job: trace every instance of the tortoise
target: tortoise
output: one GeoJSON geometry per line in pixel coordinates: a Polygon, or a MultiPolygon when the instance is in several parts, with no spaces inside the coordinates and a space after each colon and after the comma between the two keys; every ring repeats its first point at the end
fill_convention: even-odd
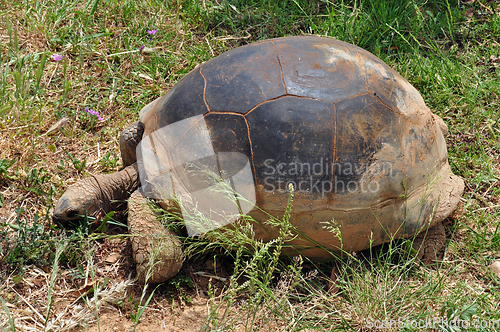
{"type": "MultiPolygon", "coordinates": [[[[211,224],[199,226],[187,207],[182,212],[193,236],[227,224],[238,218],[216,193],[205,190],[210,184],[202,185],[205,176],[189,172],[190,166],[203,167],[214,172],[238,194],[236,212],[247,214],[255,220],[252,226],[257,239],[268,241],[279,235],[279,229],[263,223],[271,216],[283,217],[291,190],[295,191],[290,221],[302,236],[295,239],[290,254],[301,254],[318,260],[331,257],[330,251],[359,251],[399,238],[416,237],[414,245],[424,263],[431,262],[444,243],[445,235],[442,221],[454,211],[464,189],[464,182],[450,170],[445,139],[447,127],[441,118],[430,111],[418,91],[395,71],[374,55],[361,48],[338,40],[315,36],[294,36],[261,41],[233,49],[198,66],[183,78],[166,94],[143,108],[139,120],[125,130],[119,139],[124,169],[114,174],[94,176],[72,185],[60,199],[54,211],[54,221],[66,224],[84,214],[95,216],[113,210],[113,202],[129,199],[129,226],[149,235],[162,230],[161,225],[149,226],[154,218],[139,202],[144,195],[157,198],[166,206],[174,199],[182,198],[210,215],[211,224]]],[[[164,252],[163,260],[150,281],[159,282],[174,276],[183,264],[180,243],[172,233],[146,243],[139,235],[133,248],[139,275],[143,275],[148,263],[147,254],[158,240],[171,249],[164,252]]]]}

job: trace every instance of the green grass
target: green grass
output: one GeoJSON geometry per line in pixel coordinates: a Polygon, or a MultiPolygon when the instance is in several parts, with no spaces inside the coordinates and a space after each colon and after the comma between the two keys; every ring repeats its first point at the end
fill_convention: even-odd
{"type": "MultiPolygon", "coordinates": [[[[447,260],[436,266],[423,266],[412,259],[396,259],[406,253],[407,242],[399,243],[366,257],[348,255],[338,269],[339,295],[327,294],[327,285],[332,263],[316,264],[306,261],[282,261],[278,259],[280,241],[271,246],[247,238],[241,239],[254,244],[246,251],[229,251],[225,240],[194,244],[200,260],[202,248],[216,253],[231,262],[229,282],[223,286],[211,284],[211,309],[204,330],[269,330],[367,330],[375,320],[406,319],[424,321],[433,317],[483,320],[500,320],[500,280],[490,273],[488,266],[500,257],[500,7],[494,2],[479,0],[471,4],[447,0],[389,1],[222,0],[132,1],[101,0],[0,1],[0,298],[2,302],[0,321],[7,329],[20,326],[19,313],[28,307],[13,290],[42,287],[33,282],[27,283],[34,268],[48,271],[45,296],[33,305],[43,317],[41,329],[54,317],[57,279],[66,280],[80,268],[94,269],[104,258],[105,249],[120,237],[103,234],[90,234],[86,228],[68,235],[52,226],[50,216],[56,200],[70,184],[90,174],[115,172],[121,165],[117,139],[120,131],[130,122],[137,119],[141,108],[170,89],[176,82],[197,65],[235,47],[263,39],[291,35],[314,34],[331,36],[360,46],[380,57],[418,89],[429,107],[445,121],[449,127],[448,146],[451,169],[467,181],[463,199],[464,214],[458,216],[448,230],[452,235],[447,244],[447,260]],[[100,113],[104,122],[85,112],[86,106],[100,113]],[[67,117],[65,124],[45,134],[55,123],[67,117]],[[138,51],[142,45],[153,50],[147,53],[138,51]],[[64,55],[61,61],[52,60],[54,54],[64,55]],[[154,37],[147,33],[152,28],[159,31],[154,37]]],[[[174,283],[157,290],[152,298],[173,298],[169,289],[185,295],[189,287],[174,283]]],[[[97,286],[103,284],[102,279],[93,272],[91,277],[97,286]]],[[[417,329],[393,327],[387,331],[409,331],[417,329]]],[[[90,302],[97,303],[99,295],[96,290],[90,302]]],[[[439,331],[453,331],[448,327],[440,326],[439,331]]],[[[146,308],[140,301],[134,308],[146,308]]]]}

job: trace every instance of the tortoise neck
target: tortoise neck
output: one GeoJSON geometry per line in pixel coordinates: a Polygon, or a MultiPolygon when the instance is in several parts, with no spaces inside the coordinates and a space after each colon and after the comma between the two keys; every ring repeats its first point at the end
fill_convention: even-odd
{"type": "Polygon", "coordinates": [[[125,202],[134,191],[138,189],[139,181],[137,167],[136,163],[129,166],[118,172],[110,174],[93,176],[93,177],[97,184],[101,197],[101,201],[103,205],[103,209],[106,213],[110,211],[121,210],[125,209],[126,205],[125,202]]]}

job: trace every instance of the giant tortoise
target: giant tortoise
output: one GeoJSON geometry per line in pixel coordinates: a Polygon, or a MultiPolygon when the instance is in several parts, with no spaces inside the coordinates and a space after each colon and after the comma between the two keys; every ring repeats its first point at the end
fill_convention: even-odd
{"type": "MultiPolygon", "coordinates": [[[[56,222],[66,224],[84,215],[97,216],[112,210],[114,202],[127,199],[135,192],[129,204],[129,225],[133,230],[147,234],[158,232],[158,226],[147,227],[154,219],[139,201],[141,196],[150,196],[169,206],[177,200],[190,235],[197,235],[231,223],[243,214],[253,217],[255,238],[267,241],[277,237],[280,230],[264,222],[272,216],[281,218],[287,206],[290,188],[295,192],[290,221],[300,235],[293,242],[292,252],[319,259],[331,257],[330,251],[358,251],[399,238],[415,236],[420,258],[427,263],[444,244],[443,220],[454,211],[464,188],[463,180],[453,174],[449,166],[445,138],[447,127],[440,117],[432,114],[415,88],[376,56],[354,45],[328,38],[312,36],[301,36],[265,40],[231,50],[198,66],[178,82],[168,93],[142,108],[139,120],[121,134],[120,145],[124,169],[114,174],[89,177],[71,186],[58,202],[53,217],[56,222]],[[229,195],[211,189],[207,169],[235,192],[231,204],[224,200],[229,195]]],[[[176,274],[182,264],[178,240],[171,234],[167,234],[161,263],[149,281],[159,282],[176,274]]],[[[144,242],[143,238],[135,236],[134,254],[143,280],[148,260],[147,255],[154,243],[161,242],[162,237],[144,242]]]]}

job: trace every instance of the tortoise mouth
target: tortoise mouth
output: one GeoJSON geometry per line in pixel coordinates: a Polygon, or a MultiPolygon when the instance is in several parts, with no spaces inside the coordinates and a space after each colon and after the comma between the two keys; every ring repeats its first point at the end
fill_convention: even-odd
{"type": "Polygon", "coordinates": [[[56,214],[52,216],[52,221],[55,225],[56,224],[65,229],[72,229],[77,227],[82,224],[82,223],[84,219],[79,215],[78,214],[71,218],[68,218],[68,216],[65,217],[60,214],[56,214]]]}
{"type": "Polygon", "coordinates": [[[56,216],[53,216],[52,219],[53,224],[59,225],[60,226],[64,228],[68,228],[69,224],[68,220],[66,220],[56,216]]]}

